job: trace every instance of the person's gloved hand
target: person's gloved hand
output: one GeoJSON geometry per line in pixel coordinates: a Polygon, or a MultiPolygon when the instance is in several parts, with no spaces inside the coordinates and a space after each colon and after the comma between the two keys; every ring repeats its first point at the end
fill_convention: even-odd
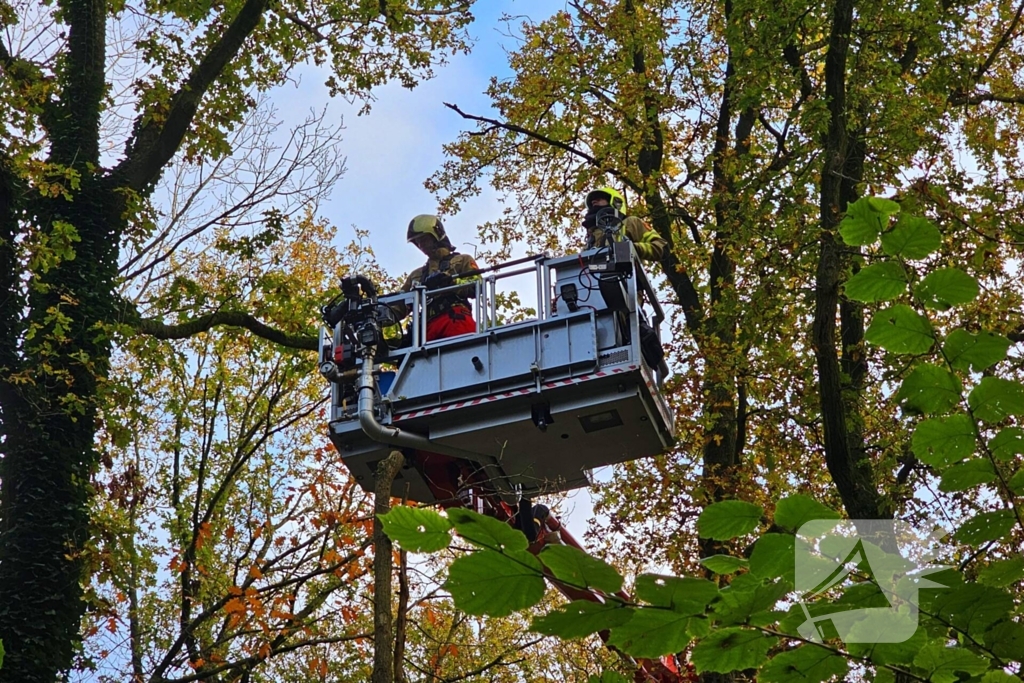
{"type": "Polygon", "coordinates": [[[425,287],[429,290],[435,290],[447,287],[453,284],[453,278],[448,273],[438,271],[427,276],[422,282],[425,287]]]}

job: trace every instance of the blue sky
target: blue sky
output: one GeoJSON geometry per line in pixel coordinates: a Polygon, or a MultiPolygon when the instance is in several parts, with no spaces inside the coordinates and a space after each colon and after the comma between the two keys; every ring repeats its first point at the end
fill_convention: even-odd
{"type": "MultiPolygon", "coordinates": [[[[371,231],[371,244],[384,268],[396,275],[421,265],[422,256],[404,241],[406,225],[413,215],[436,212],[436,200],[424,187],[422,182],[444,163],[442,144],[455,140],[467,122],[444,106],[444,102],[456,103],[471,113],[489,113],[489,101],[483,93],[491,77],[510,74],[504,50],[516,47],[499,18],[504,14],[541,20],[566,7],[564,0],[478,0],[473,12],[476,19],[469,31],[476,44],[471,54],[452,57],[448,65],[437,70],[435,78],[409,91],[394,83],[378,90],[375,104],[369,115],[357,116],[359,106],[328,97],[324,72],[310,68],[303,71],[298,88],[284,87],[273,98],[285,123],[302,121],[311,108],[318,109],[326,105],[331,120],[344,119],[345,128],[342,149],[347,158],[347,171],[320,212],[339,228],[339,239],[345,243],[353,236],[352,225],[371,231]]],[[[445,222],[459,250],[471,253],[473,247],[461,243],[476,239],[475,225],[498,216],[500,208],[495,195],[488,192],[466,203],[461,213],[445,222]]]]}

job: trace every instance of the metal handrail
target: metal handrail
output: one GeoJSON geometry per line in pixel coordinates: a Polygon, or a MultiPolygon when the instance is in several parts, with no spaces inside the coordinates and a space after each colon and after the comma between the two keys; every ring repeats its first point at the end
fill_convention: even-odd
{"type": "Polygon", "coordinates": [[[412,325],[409,333],[412,337],[410,349],[420,349],[429,343],[425,340],[428,302],[436,297],[474,287],[474,315],[478,333],[503,326],[496,324],[497,317],[496,286],[497,281],[532,272],[536,273],[538,283],[536,309],[541,320],[551,317],[547,293],[550,281],[549,268],[544,263],[549,257],[545,252],[477,269],[458,276],[462,278],[480,275],[485,276],[469,282],[455,283],[443,288],[428,290],[419,283],[408,292],[398,292],[379,296],[378,301],[382,304],[404,302],[410,313],[412,325]],[[532,262],[533,266],[502,272],[506,268],[532,262]]]}
{"type": "MultiPolygon", "coordinates": [[[[551,305],[552,269],[556,267],[544,253],[477,269],[459,277],[483,275],[471,282],[455,283],[446,287],[428,290],[419,283],[408,292],[399,292],[378,297],[381,304],[390,304],[403,301],[411,312],[411,342],[408,349],[402,348],[402,352],[421,349],[429,344],[442,342],[426,342],[426,335],[428,303],[434,298],[473,287],[473,311],[478,333],[504,327],[497,323],[497,281],[534,272],[536,276],[536,311],[538,320],[548,320],[553,314],[551,305]],[[533,266],[504,270],[527,262],[533,262],[533,266]]],[[[634,270],[638,290],[643,292],[654,313],[651,323],[660,341],[662,336],[661,326],[667,317],[655,291],[634,250],[633,254],[634,270]]],[[[662,375],[667,375],[667,368],[659,368],[662,375]]]]}

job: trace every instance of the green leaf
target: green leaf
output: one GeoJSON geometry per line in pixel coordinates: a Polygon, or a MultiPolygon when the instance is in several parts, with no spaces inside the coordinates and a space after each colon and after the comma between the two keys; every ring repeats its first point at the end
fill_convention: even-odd
{"type": "Polygon", "coordinates": [[[546,635],[556,636],[565,640],[580,638],[627,623],[632,617],[634,610],[622,606],[616,603],[598,603],[587,600],[576,600],[551,611],[547,614],[533,619],[530,630],[546,635]]]}
{"type": "Polygon", "coordinates": [[[1000,659],[1019,662],[1024,662],[1024,625],[1010,621],[1004,621],[997,624],[984,634],[984,641],[988,650],[995,654],[1000,659]]]}
{"type": "Polygon", "coordinates": [[[888,226],[889,216],[899,210],[898,205],[896,209],[891,211],[882,210],[877,206],[872,204],[866,196],[848,205],[846,213],[839,226],[839,232],[845,243],[851,246],[862,246],[871,244],[877,239],[880,232],[888,226]]]}
{"type": "Polygon", "coordinates": [[[890,603],[884,592],[874,582],[864,581],[846,586],[836,604],[840,604],[850,608],[858,608],[888,607],[890,603]]]}
{"type": "Polygon", "coordinates": [[[547,545],[540,555],[540,559],[556,578],[574,586],[595,588],[610,594],[618,592],[622,588],[623,579],[613,567],[606,563],[589,555],[581,550],[570,546],[560,545],[547,545]]]}
{"type": "Polygon", "coordinates": [[[976,417],[987,422],[997,423],[1011,415],[1024,415],[1024,385],[1018,382],[989,376],[983,377],[977,386],[973,389],[968,397],[968,403],[976,417]]]}
{"type": "Polygon", "coordinates": [[[777,503],[774,520],[779,527],[795,531],[809,521],[827,519],[841,519],[840,513],[807,496],[800,494],[795,494],[782,499],[777,503]]]}
{"type": "Polygon", "coordinates": [[[907,288],[906,275],[901,264],[895,261],[884,261],[863,268],[846,282],[844,286],[845,293],[848,298],[853,300],[870,303],[891,300],[906,292],[907,288]]]}
{"type": "Polygon", "coordinates": [[[987,671],[981,679],[981,683],[1021,683],[1021,678],[1018,677],[999,669],[987,671]]]}
{"type": "Polygon", "coordinates": [[[386,514],[378,516],[388,537],[400,544],[403,549],[412,552],[435,552],[448,547],[451,541],[450,522],[434,510],[401,506],[392,509],[386,514]]]}
{"type": "Polygon", "coordinates": [[[945,368],[930,364],[920,364],[907,376],[896,395],[896,401],[902,401],[904,411],[914,414],[935,414],[950,410],[960,402],[961,383],[958,377],[945,368]]]}
{"type": "Polygon", "coordinates": [[[793,582],[795,571],[795,537],[787,534],[768,533],[761,536],[755,544],[750,561],[751,573],[757,577],[766,578],[786,577],[793,582]]]}
{"type": "Polygon", "coordinates": [[[909,259],[920,259],[926,257],[938,248],[941,243],[941,235],[937,227],[925,218],[903,214],[899,218],[892,230],[881,234],[881,244],[884,252],[891,256],[898,256],[909,259]]]}
{"type": "Polygon", "coordinates": [[[703,510],[697,521],[697,527],[700,537],[718,540],[729,540],[738,536],[747,534],[757,528],[763,511],[761,507],[750,503],[736,500],[728,500],[712,504],[703,510]]]}
{"type": "Polygon", "coordinates": [[[688,615],[703,614],[709,603],[717,597],[719,592],[716,584],[705,579],[652,574],[643,574],[636,579],[635,592],[637,598],[653,606],[665,608],[688,615]]]}
{"type": "Polygon", "coordinates": [[[1006,617],[1014,607],[1013,597],[1002,589],[973,583],[969,583],[948,590],[940,591],[933,602],[929,606],[928,612],[962,632],[978,638],[994,624],[1006,617]]]}
{"type": "Polygon", "coordinates": [[[943,492],[951,492],[964,491],[979,485],[989,483],[995,480],[997,476],[992,464],[987,458],[973,458],[950,468],[942,473],[939,490],[943,492]]]}
{"type": "Polygon", "coordinates": [[[493,550],[506,551],[525,551],[528,547],[528,540],[522,532],[499,520],[462,508],[450,508],[447,512],[449,520],[461,537],[477,546],[493,550]]]}
{"type": "Polygon", "coordinates": [[[1005,587],[1011,585],[1024,578],[1024,556],[1018,555],[1011,558],[995,561],[980,570],[978,580],[985,585],[997,587],[1005,587]]]}
{"type": "Polygon", "coordinates": [[[1003,428],[989,443],[988,446],[994,458],[1001,461],[1006,462],[1011,461],[1015,455],[1024,454],[1024,429],[1013,427],[1003,428]]]}
{"type": "Polygon", "coordinates": [[[868,657],[877,665],[905,664],[911,664],[918,653],[927,643],[929,639],[925,629],[919,627],[909,639],[899,643],[851,643],[847,646],[854,655],[868,657]]]}
{"type": "Polygon", "coordinates": [[[946,417],[925,419],[918,424],[913,434],[911,445],[913,452],[919,460],[934,467],[942,468],[972,455],[975,448],[975,440],[974,423],[967,414],[956,414],[946,417]]]}
{"type": "Polygon", "coordinates": [[[767,658],[767,653],[777,642],[777,638],[764,636],[756,630],[740,628],[726,628],[717,630],[699,642],[693,649],[691,659],[698,673],[711,672],[725,673],[759,667],[767,658]]]}
{"type": "Polygon", "coordinates": [[[713,604],[712,609],[721,624],[732,624],[749,623],[763,625],[775,621],[777,616],[771,611],[782,597],[792,590],[793,584],[787,581],[765,582],[749,573],[736,576],[729,585],[721,590],[719,600],[713,604]]]}
{"type": "Polygon", "coordinates": [[[525,551],[509,551],[503,554],[492,550],[482,550],[458,558],[450,565],[448,578],[444,585],[451,594],[456,607],[472,615],[506,616],[516,611],[532,607],[544,597],[545,585],[541,564],[536,557],[525,551]]]}
{"type": "Polygon", "coordinates": [[[988,332],[983,332],[977,335],[973,335],[962,329],[957,329],[950,333],[946,339],[943,348],[944,354],[952,367],[965,372],[972,369],[976,372],[980,372],[1005,359],[1008,350],[1012,343],[1009,339],[1003,336],[988,332]]]}
{"type": "Polygon", "coordinates": [[[927,677],[936,683],[953,683],[959,679],[957,672],[962,672],[972,675],[978,675],[988,670],[989,666],[988,660],[960,647],[946,647],[942,642],[933,642],[926,646],[914,659],[914,665],[925,670],[927,677]]]}
{"type": "Polygon", "coordinates": [[[919,314],[912,308],[903,304],[899,304],[876,312],[869,327],[864,334],[866,340],[891,352],[899,354],[923,354],[931,348],[935,340],[931,325],[927,318],[919,314]]]}
{"type": "Polygon", "coordinates": [[[1013,475],[1007,483],[1010,490],[1019,495],[1024,494],[1024,469],[1021,469],[1013,475]]]}
{"type": "Polygon", "coordinates": [[[749,561],[743,558],[726,555],[715,555],[699,560],[700,564],[709,570],[717,574],[731,574],[742,568],[749,566],[749,561]]]}
{"type": "Polygon", "coordinates": [[[872,683],[895,683],[895,674],[890,668],[879,667],[875,669],[874,677],[871,679],[872,683]]]}
{"type": "Polygon", "coordinates": [[[944,311],[955,305],[968,303],[974,300],[980,292],[979,283],[974,277],[957,268],[942,268],[934,271],[924,278],[915,288],[915,293],[925,307],[937,310],[944,311]]]}
{"type": "Polygon", "coordinates": [[[757,677],[758,683],[821,683],[834,677],[845,675],[848,669],[847,660],[829,650],[812,645],[802,645],[796,648],[778,654],[761,667],[757,677]]]}
{"type": "Polygon", "coordinates": [[[612,629],[607,644],[617,647],[631,656],[641,658],[651,658],[682,651],[692,639],[689,629],[693,617],[668,610],[653,608],[639,608],[634,610],[632,618],[623,625],[612,629]]]}
{"type": "Polygon", "coordinates": [[[965,523],[954,533],[953,538],[960,542],[971,545],[978,545],[985,542],[998,540],[1005,536],[1013,527],[1015,523],[1015,517],[1012,510],[1005,509],[977,514],[965,523]]]}
{"type": "Polygon", "coordinates": [[[892,215],[900,212],[901,206],[898,202],[884,197],[870,196],[866,198],[868,203],[872,210],[881,213],[887,219],[892,215]]]}

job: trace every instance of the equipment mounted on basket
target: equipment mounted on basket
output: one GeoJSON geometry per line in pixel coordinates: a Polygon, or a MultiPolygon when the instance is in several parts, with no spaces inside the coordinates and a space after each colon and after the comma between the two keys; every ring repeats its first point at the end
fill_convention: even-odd
{"type": "Polygon", "coordinates": [[[329,328],[339,328],[339,343],[335,344],[329,357],[321,357],[320,373],[327,378],[332,380],[338,373],[354,369],[358,360],[370,354],[376,361],[386,358],[390,351],[384,339],[383,328],[395,324],[394,313],[387,305],[379,303],[376,288],[369,279],[361,275],[342,278],[340,282],[341,292],[321,309],[322,319],[329,328]]]}
{"type": "MultiPolygon", "coordinates": [[[[662,453],[674,442],[674,414],[660,390],[670,370],[661,356],[660,326],[665,317],[630,240],[614,239],[623,219],[611,206],[607,212],[595,212],[605,243],[582,254],[552,258],[542,254],[459,274],[459,282],[449,276],[429,278],[407,291],[379,297],[373,284],[362,275],[341,279],[341,293],[321,309],[326,328],[321,335],[320,372],[331,384],[329,434],[343,462],[359,485],[372,492],[377,463],[396,448],[405,454],[405,464],[393,483],[392,493],[425,504],[473,509],[524,531],[535,554],[551,543],[584,549],[545,506],[531,502],[534,496],[588,486],[590,469],[662,453]],[[536,318],[504,322],[499,315],[497,281],[517,275],[534,275],[537,286],[536,318]],[[473,313],[473,332],[431,341],[428,332],[432,309],[440,299],[461,296],[473,313]],[[396,324],[394,308],[409,312],[410,326],[401,344],[389,347],[382,330],[396,324]]],[[[636,680],[648,683],[684,683],[677,656],[636,660],[636,680]]],[[[604,603],[613,596],[596,589],[583,589],[553,580],[566,597],[604,603]]],[[[417,225],[435,229],[440,225],[422,218],[417,225]]],[[[631,598],[620,590],[614,598],[628,602],[631,598]]]]}

